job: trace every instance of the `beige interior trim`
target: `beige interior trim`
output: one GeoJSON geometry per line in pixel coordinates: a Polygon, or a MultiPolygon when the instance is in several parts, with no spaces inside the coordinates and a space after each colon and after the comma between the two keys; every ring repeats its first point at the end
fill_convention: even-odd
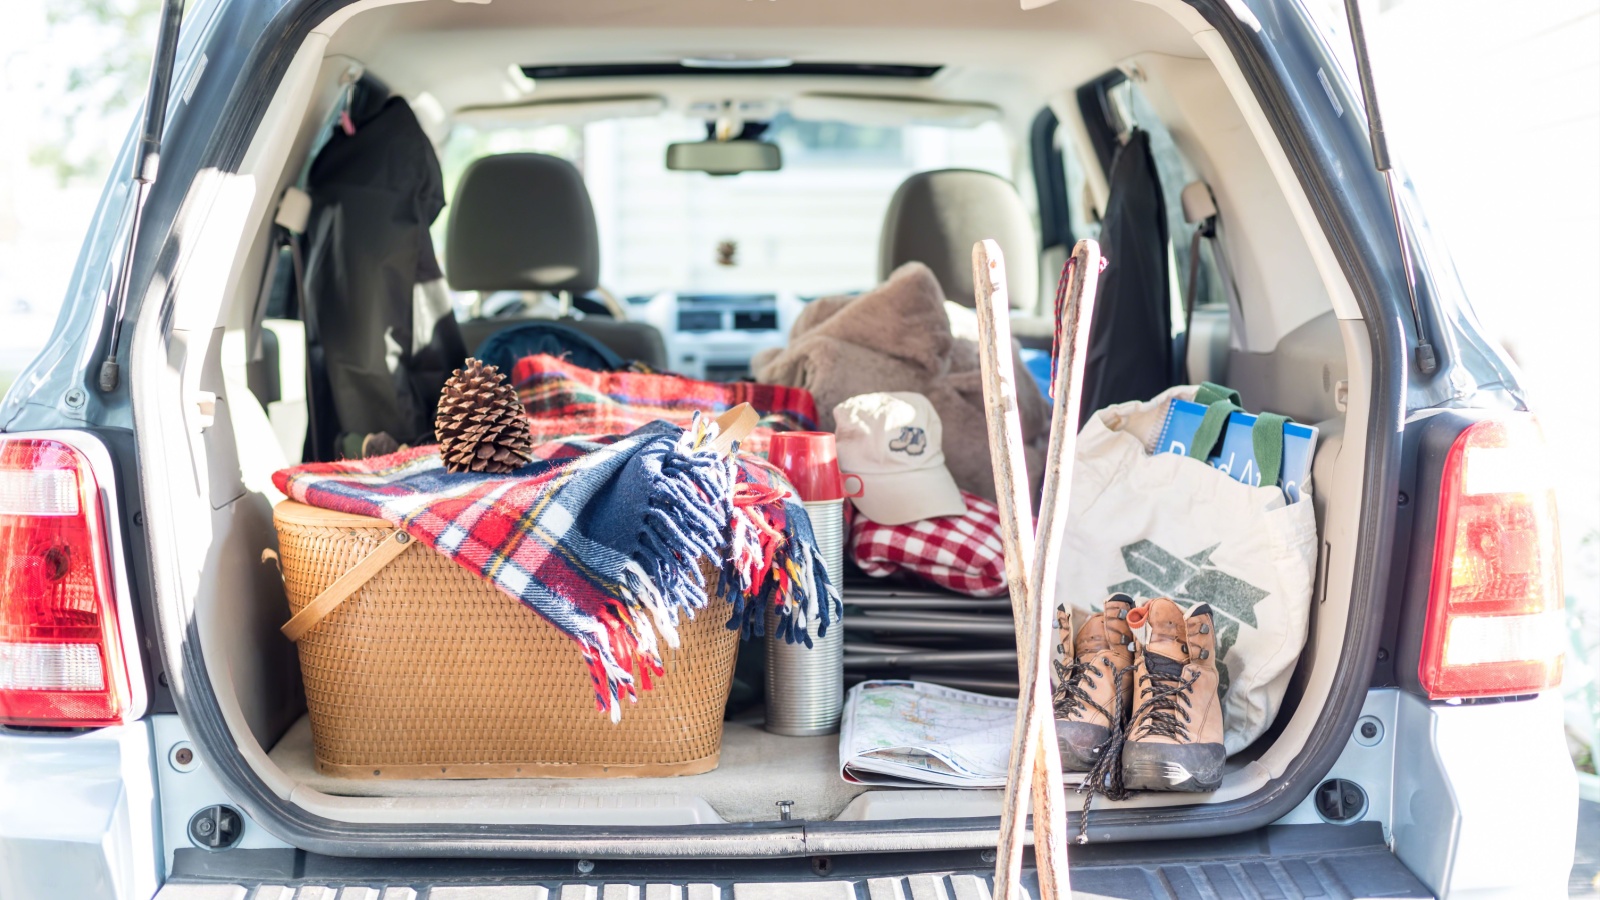
{"type": "Polygon", "coordinates": [[[1196,34],[1195,39],[1208,56],[1226,84],[1257,143],[1262,150],[1283,195],[1286,199],[1312,256],[1336,314],[1342,319],[1362,319],[1361,312],[1348,282],[1283,149],[1249,87],[1241,70],[1221,37],[1213,29],[1196,34]]]}
{"type": "MultiPolygon", "coordinates": [[[[1243,322],[1234,322],[1236,346],[1249,352],[1268,353],[1290,332],[1329,311],[1328,295],[1317,289],[1322,280],[1287,199],[1280,190],[1260,142],[1247,126],[1238,102],[1211,62],[1148,52],[1132,58],[1127,67],[1137,72],[1136,84],[1187,162],[1212,189],[1220,212],[1221,235],[1244,313],[1243,322]],[[1303,285],[1293,292],[1273,291],[1271,285],[1303,285]]],[[[1174,250],[1186,251],[1187,231],[1173,234],[1174,250]]],[[[1163,185],[1169,195],[1175,196],[1181,185],[1163,185]]]]}
{"type": "Polygon", "coordinates": [[[1365,451],[1370,424],[1370,409],[1365,399],[1371,396],[1373,367],[1370,344],[1364,323],[1357,319],[1339,319],[1346,352],[1349,402],[1331,484],[1313,484],[1313,490],[1329,499],[1319,535],[1323,550],[1319,568],[1325,581],[1314,589],[1313,630],[1305,650],[1314,658],[1302,700],[1278,740],[1258,760],[1272,777],[1280,776],[1301,749],[1323,713],[1332,682],[1337,672],[1354,585],[1366,462],[1365,451]]]}
{"type": "Polygon", "coordinates": [[[842,121],[865,125],[890,127],[921,124],[941,125],[952,127],[973,127],[987,122],[1000,121],[1004,112],[994,104],[940,100],[912,99],[878,95],[810,92],[797,95],[790,102],[789,111],[796,119],[819,121],[842,121]]]}
{"type": "Polygon", "coordinates": [[[332,36],[351,19],[360,14],[374,9],[401,4],[420,2],[422,0],[360,0],[336,11],[312,29],[312,34],[327,38],[332,36]]]}
{"type": "Polygon", "coordinates": [[[656,116],[668,109],[665,99],[658,95],[628,95],[521,102],[512,104],[462,108],[454,114],[455,123],[484,127],[520,126],[555,123],[578,124],[607,119],[656,116]]]}
{"type": "MultiPolygon", "coordinates": [[[[728,722],[719,767],[704,773],[664,778],[514,778],[478,780],[405,779],[355,780],[326,775],[315,764],[308,720],[302,718],[271,753],[272,759],[297,785],[289,799],[311,813],[347,822],[394,824],[438,822],[490,824],[619,826],[771,821],[776,817],[775,801],[793,799],[795,818],[815,820],[881,821],[902,818],[999,816],[1002,792],[994,790],[878,789],[845,783],[838,775],[837,736],[780,737],[744,722],[728,722]],[[780,758],[782,769],[770,768],[780,758]]],[[[1250,761],[1226,773],[1222,789],[1210,796],[1217,801],[1237,799],[1261,788],[1269,777],[1265,767],[1250,761]]],[[[1091,809],[1167,807],[1194,803],[1193,794],[1151,792],[1114,804],[1097,797],[1091,809]]],[[[1084,796],[1068,789],[1067,809],[1081,809],[1084,796]]]]}
{"type": "MultiPolygon", "coordinates": [[[[1089,191],[1093,195],[1096,211],[1103,213],[1109,197],[1108,174],[1099,166],[1094,148],[1076,101],[1075,92],[1069,90],[1052,95],[1049,100],[1049,106],[1055,114],[1063,132],[1062,139],[1071,143],[1071,154],[1081,161],[1089,191]]],[[[1081,203],[1081,198],[1068,197],[1069,204],[1081,203]]]]}
{"type": "MultiPolygon", "coordinates": [[[[248,241],[269,223],[276,200],[276,186],[297,140],[323,64],[326,37],[312,33],[297,50],[237,173],[202,172],[185,203],[202,205],[204,226],[184,242],[173,283],[152,283],[145,308],[158,308],[171,288],[173,315],[168,321],[157,315],[138,316],[131,335],[129,383],[142,471],[145,507],[160,604],[169,616],[182,610],[194,616],[204,645],[207,674],[214,686],[221,714],[241,753],[273,792],[286,798],[295,786],[270,761],[255,736],[236,689],[237,683],[270,676],[259,668],[260,661],[228,650],[239,638],[254,634],[261,609],[245,601],[258,591],[269,590],[262,567],[248,563],[227,578],[218,577],[217,567],[256,557],[273,539],[269,519],[235,503],[213,508],[213,493],[227,473],[213,473],[212,442],[232,427],[225,396],[218,399],[216,420],[208,425],[187,415],[188,399],[198,395],[213,342],[222,340],[225,304],[237,304],[249,259],[260,260],[248,241]]],[[[264,508],[260,495],[247,494],[241,484],[237,490],[264,508]]]]}

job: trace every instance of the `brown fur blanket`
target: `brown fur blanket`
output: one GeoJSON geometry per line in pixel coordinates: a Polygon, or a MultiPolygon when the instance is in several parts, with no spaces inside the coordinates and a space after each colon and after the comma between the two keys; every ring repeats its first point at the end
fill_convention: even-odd
{"type": "MultiPolygon", "coordinates": [[[[938,280],[925,265],[912,261],[895,270],[885,283],[862,295],[821,298],[810,303],[794,324],[787,348],[761,351],[750,366],[758,382],[804,388],[816,397],[820,429],[834,431],[833,408],[849,397],[868,392],[909,391],[925,394],[938,413],[943,427],[943,450],[954,479],[960,488],[993,501],[995,494],[984,412],[977,343],[972,337],[956,337],[938,280]]],[[[1014,343],[1013,351],[1030,482],[1036,498],[1042,475],[1044,443],[1048,440],[1049,410],[1033,379],[1029,377],[1014,343]]],[[[972,315],[963,309],[953,315],[972,315]]]]}

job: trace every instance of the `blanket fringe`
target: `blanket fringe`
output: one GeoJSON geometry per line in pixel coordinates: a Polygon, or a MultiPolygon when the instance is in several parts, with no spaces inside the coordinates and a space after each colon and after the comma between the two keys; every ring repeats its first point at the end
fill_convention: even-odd
{"type": "Polygon", "coordinates": [[[775,607],[777,635],[786,642],[813,645],[809,624],[817,621],[817,637],[825,636],[829,626],[842,615],[842,600],[837,586],[830,582],[823,559],[817,554],[809,519],[801,504],[783,499],[780,489],[741,483],[733,501],[739,515],[735,523],[732,550],[724,565],[725,576],[741,586],[741,595],[733,598],[735,610],[728,627],[742,631],[744,638],[765,636],[765,609],[775,607]]]}
{"type": "Polygon", "coordinates": [[[679,644],[678,627],[684,614],[691,618],[711,601],[699,559],[722,556],[729,542],[729,523],[734,517],[733,497],[737,471],[733,457],[718,454],[707,446],[717,433],[717,426],[697,414],[696,421],[673,442],[663,442],[642,452],[660,454],[660,470],[664,477],[652,485],[639,537],[641,549],[623,566],[621,600],[627,609],[613,607],[606,622],[608,646],[585,645],[600,708],[618,720],[620,699],[635,700],[634,671],[639,673],[639,688],[647,690],[663,668],[656,636],[675,649],[679,644]]]}

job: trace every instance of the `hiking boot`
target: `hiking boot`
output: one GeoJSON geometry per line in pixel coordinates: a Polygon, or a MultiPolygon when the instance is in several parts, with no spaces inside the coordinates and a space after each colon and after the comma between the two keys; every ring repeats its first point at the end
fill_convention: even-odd
{"type": "Polygon", "coordinates": [[[1223,743],[1223,719],[1219,695],[1213,614],[1208,604],[1197,606],[1186,619],[1180,607],[1170,599],[1157,598],[1129,615],[1133,628],[1148,623],[1150,635],[1136,654],[1133,709],[1122,754],[1123,786],[1130,790],[1209,792],[1220,786],[1226,754],[1223,743]]]}
{"type": "Polygon", "coordinates": [[[1055,726],[1064,771],[1087,772],[1094,766],[1107,742],[1113,723],[1125,723],[1130,707],[1132,686],[1133,634],[1126,620],[1134,601],[1129,595],[1118,593],[1105,600],[1103,612],[1092,616],[1075,632],[1073,660],[1064,670],[1055,695],[1055,726]]]}

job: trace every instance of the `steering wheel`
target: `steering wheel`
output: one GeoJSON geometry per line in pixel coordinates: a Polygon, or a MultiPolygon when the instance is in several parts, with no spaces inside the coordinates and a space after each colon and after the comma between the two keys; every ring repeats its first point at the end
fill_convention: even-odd
{"type": "Polygon", "coordinates": [[[617,321],[627,321],[629,317],[626,307],[612,292],[602,286],[597,286],[588,296],[574,297],[572,303],[574,307],[582,310],[587,314],[600,314],[607,315],[617,321]]]}
{"type": "Polygon", "coordinates": [[[628,321],[626,306],[607,290],[597,287],[588,295],[573,296],[569,293],[530,292],[496,292],[493,296],[495,303],[486,302],[490,299],[480,293],[472,312],[472,318],[494,318],[526,315],[560,317],[575,309],[586,315],[609,317],[617,321],[628,321]],[[548,309],[548,313],[539,313],[540,308],[548,309]]]}

